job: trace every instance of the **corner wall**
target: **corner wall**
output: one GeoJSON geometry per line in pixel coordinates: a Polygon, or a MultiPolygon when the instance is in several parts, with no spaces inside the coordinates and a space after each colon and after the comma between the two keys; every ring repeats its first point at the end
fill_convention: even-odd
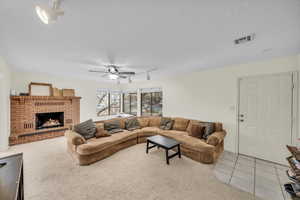
{"type": "Polygon", "coordinates": [[[240,77],[256,75],[295,71],[300,70],[300,55],[298,56],[294,56],[279,58],[261,62],[250,63],[206,70],[185,74],[172,78],[167,77],[163,80],[155,81],[146,81],[123,85],[122,89],[154,87],[162,87],[163,91],[163,116],[176,116],[183,117],[205,121],[217,121],[222,122],[227,133],[225,144],[225,149],[229,151],[236,152],[238,143],[237,136],[237,103],[238,93],[237,82],[240,77]]]}
{"type": "Polygon", "coordinates": [[[11,77],[11,73],[9,67],[5,61],[1,56],[0,58],[0,151],[5,150],[8,148],[8,137],[10,133],[10,97],[9,99],[10,93],[11,77]]]}

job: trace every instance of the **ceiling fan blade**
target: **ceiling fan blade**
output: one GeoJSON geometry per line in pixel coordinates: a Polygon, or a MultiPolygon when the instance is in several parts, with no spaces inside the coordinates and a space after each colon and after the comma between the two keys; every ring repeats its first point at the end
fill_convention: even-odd
{"type": "Polygon", "coordinates": [[[104,74],[109,73],[105,71],[93,70],[89,70],[89,72],[98,73],[106,73],[104,74]]]}
{"type": "Polygon", "coordinates": [[[119,75],[119,79],[120,78],[126,79],[128,77],[126,76],[119,75]]]}
{"type": "Polygon", "coordinates": [[[135,72],[119,72],[119,74],[124,75],[135,75],[135,72]]]}

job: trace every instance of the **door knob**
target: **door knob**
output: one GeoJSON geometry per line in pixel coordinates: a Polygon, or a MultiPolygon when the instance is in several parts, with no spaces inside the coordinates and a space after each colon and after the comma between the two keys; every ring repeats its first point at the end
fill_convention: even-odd
{"type": "Polygon", "coordinates": [[[244,122],[243,118],[242,120],[241,118],[240,122],[244,122]]]}

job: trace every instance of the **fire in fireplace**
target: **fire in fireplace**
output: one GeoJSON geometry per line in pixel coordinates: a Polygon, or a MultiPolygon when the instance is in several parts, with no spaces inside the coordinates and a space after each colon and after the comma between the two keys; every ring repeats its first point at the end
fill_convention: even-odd
{"type": "Polygon", "coordinates": [[[45,129],[59,127],[63,127],[64,125],[64,112],[52,112],[50,113],[37,113],[36,116],[36,129],[45,129]]]}

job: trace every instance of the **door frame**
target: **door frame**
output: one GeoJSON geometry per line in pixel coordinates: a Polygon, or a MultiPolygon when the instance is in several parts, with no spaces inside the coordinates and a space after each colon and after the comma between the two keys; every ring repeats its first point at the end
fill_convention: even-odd
{"type": "Polygon", "coordinates": [[[236,150],[237,154],[240,154],[240,150],[239,146],[240,142],[240,122],[239,118],[240,106],[240,84],[242,79],[245,78],[271,76],[273,75],[288,74],[292,75],[292,82],[293,86],[292,91],[292,118],[291,135],[292,133],[291,140],[291,145],[298,146],[297,140],[299,135],[298,133],[299,127],[299,94],[299,72],[297,71],[292,71],[288,72],[274,73],[266,74],[262,74],[245,76],[239,77],[237,80],[237,99],[236,120],[236,125],[237,133],[236,137],[237,139],[236,146],[236,150]]]}

